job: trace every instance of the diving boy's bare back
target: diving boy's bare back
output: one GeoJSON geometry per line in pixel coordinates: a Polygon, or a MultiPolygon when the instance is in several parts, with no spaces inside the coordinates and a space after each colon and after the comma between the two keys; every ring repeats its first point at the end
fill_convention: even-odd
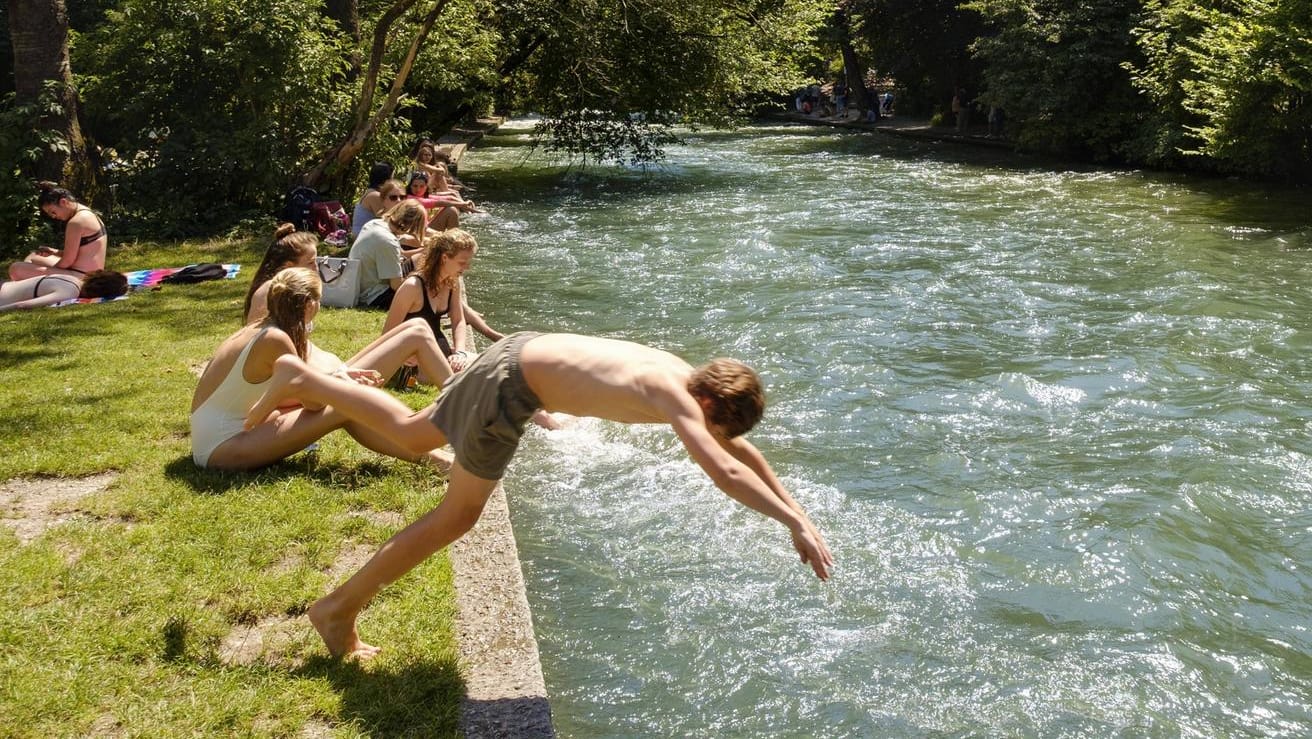
{"type": "MultiPolygon", "coordinates": [[[[716,398],[701,390],[691,391],[695,368],[668,352],[630,342],[566,334],[520,335],[499,341],[452,381],[432,407],[416,413],[386,393],[306,370],[296,357],[279,359],[268,394],[251,410],[251,423],[262,421],[282,398],[295,397],[332,406],[345,415],[421,452],[447,444],[440,406],[489,389],[493,384],[510,385],[478,370],[496,365],[499,353],[526,395],[547,410],[630,423],[669,423],[695,461],[721,490],[737,501],[786,525],[802,562],[811,566],[818,577],[826,579],[834,561],[825,541],[797,502],[789,495],[759,451],[740,435],[744,431],[710,419],[728,417],[716,398]]],[[[359,640],[355,617],[377,591],[465,533],[476,522],[504,467],[494,468],[487,478],[469,471],[477,456],[468,448],[483,443],[462,431],[451,442],[456,454],[445,497],[437,507],[394,536],[358,573],[311,607],[309,615],[333,655],[373,656],[377,649],[359,640]]],[[[741,367],[755,387],[760,406],[744,425],[749,429],[764,406],[754,372],[733,360],[716,360],[741,367]]],[[[507,462],[517,439],[503,456],[507,462]]]]}
{"type": "Polygon", "coordinates": [[[668,352],[632,342],[570,334],[543,334],[524,345],[520,360],[525,377],[547,410],[630,423],[649,423],[668,422],[675,406],[694,402],[684,387],[692,368],[687,362],[668,352]]]}

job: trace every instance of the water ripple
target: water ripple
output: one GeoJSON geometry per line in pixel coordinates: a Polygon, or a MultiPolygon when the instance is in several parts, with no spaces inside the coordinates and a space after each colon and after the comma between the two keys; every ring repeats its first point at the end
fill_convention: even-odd
{"type": "Polygon", "coordinates": [[[484,248],[467,279],[477,306],[500,328],[583,331],[656,343],[694,360],[730,352],[757,366],[769,389],[770,410],[753,438],[826,533],[839,559],[835,581],[821,586],[796,562],[782,528],[733,504],[706,480],[666,429],[583,421],[560,433],[530,432],[507,481],[558,728],[563,736],[1304,736],[1312,731],[1312,419],[1309,363],[1312,268],[1304,194],[1227,182],[1197,182],[1138,172],[1047,169],[986,152],[830,131],[773,126],[730,133],[701,131],[654,170],[567,170],[557,162],[525,160],[513,129],[493,137],[464,164],[492,213],[472,226],[484,248]]]}

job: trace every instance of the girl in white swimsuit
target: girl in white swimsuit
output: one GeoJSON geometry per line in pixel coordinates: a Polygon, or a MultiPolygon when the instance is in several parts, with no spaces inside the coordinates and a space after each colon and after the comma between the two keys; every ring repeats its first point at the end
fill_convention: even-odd
{"type": "MultiPolygon", "coordinates": [[[[246,415],[263,392],[277,358],[291,353],[304,360],[307,354],[309,327],[318,312],[321,286],[317,273],[308,269],[297,268],[280,271],[269,284],[268,301],[269,314],[261,324],[244,327],[222,343],[200,380],[192,401],[191,422],[193,459],[200,467],[239,470],[263,467],[289,456],[336,429],[343,428],[366,448],[407,461],[426,462],[444,468],[449,467],[450,456],[433,450],[419,455],[321,405],[301,406],[275,413],[250,430],[242,430],[246,415]]],[[[430,368],[438,377],[451,375],[448,367],[444,376],[441,365],[430,368]]],[[[353,378],[364,384],[378,384],[372,380],[353,378]]]]}

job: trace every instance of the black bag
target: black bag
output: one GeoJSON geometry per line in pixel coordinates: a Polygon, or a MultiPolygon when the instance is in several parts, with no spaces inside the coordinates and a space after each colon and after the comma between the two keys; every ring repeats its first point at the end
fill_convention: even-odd
{"type": "Polygon", "coordinates": [[[179,284],[186,284],[223,279],[227,276],[227,268],[217,263],[202,263],[188,266],[162,279],[160,283],[179,284]]]}
{"type": "Polygon", "coordinates": [[[311,213],[313,205],[321,199],[316,189],[304,186],[299,186],[292,189],[287,195],[281,215],[282,220],[293,224],[298,231],[311,230],[311,213]]]}

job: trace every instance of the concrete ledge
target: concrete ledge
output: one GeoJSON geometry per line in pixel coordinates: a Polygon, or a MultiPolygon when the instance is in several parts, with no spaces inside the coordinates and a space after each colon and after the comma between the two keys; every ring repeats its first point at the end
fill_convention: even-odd
{"type": "Polygon", "coordinates": [[[490,118],[481,118],[471,123],[459,125],[437,140],[437,144],[448,151],[454,161],[458,164],[469,148],[486,134],[496,130],[504,121],[504,117],[494,117],[490,118]]]}
{"type": "MultiPolygon", "coordinates": [[[[554,737],[549,704],[517,549],[503,487],[498,483],[475,527],[447,549],[453,569],[457,606],[456,631],[462,671],[467,690],[461,704],[460,732],[469,739],[538,738],[554,737]]],[[[459,163],[471,144],[500,125],[504,119],[481,119],[472,126],[460,127],[439,139],[439,144],[450,149],[453,160],[459,163]]],[[[472,330],[470,346],[474,346],[472,330]]]]}
{"type": "Polygon", "coordinates": [[[458,614],[457,633],[463,674],[466,682],[466,695],[462,702],[461,731],[469,739],[513,737],[536,738],[554,736],[546,690],[504,491],[498,484],[476,527],[450,547],[449,552],[455,576],[458,614]]]}

